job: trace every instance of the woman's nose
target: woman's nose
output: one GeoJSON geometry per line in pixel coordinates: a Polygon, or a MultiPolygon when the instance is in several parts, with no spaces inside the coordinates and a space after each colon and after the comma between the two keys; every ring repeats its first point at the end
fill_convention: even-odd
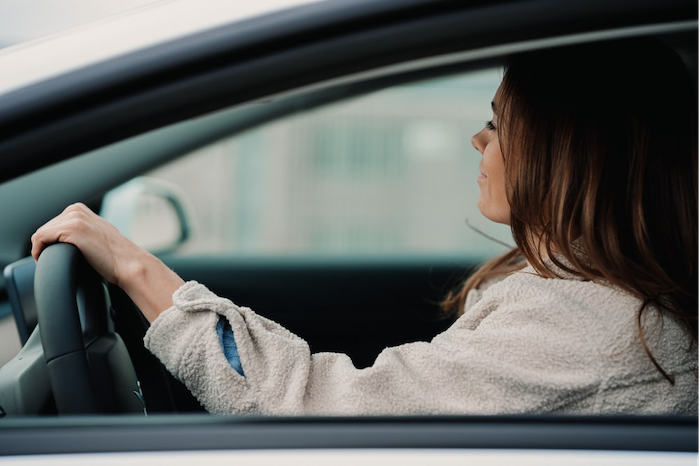
{"type": "Polygon", "coordinates": [[[471,142],[474,148],[478,150],[482,155],[485,147],[485,140],[483,135],[484,131],[485,130],[483,130],[471,137],[471,142]]]}

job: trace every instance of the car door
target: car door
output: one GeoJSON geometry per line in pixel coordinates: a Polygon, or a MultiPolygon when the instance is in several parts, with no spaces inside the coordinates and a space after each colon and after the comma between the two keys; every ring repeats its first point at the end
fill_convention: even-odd
{"type": "MultiPolygon", "coordinates": [[[[218,144],[260,144],[245,133],[275,120],[305,118],[324,105],[353,105],[351,98],[385,90],[434,85],[432,79],[472,75],[494,67],[509,53],[571,43],[655,34],[691,48],[697,33],[697,4],[686,1],[464,2],[400,1],[328,2],[298,10],[287,19],[272,15],[161,44],[32,85],[2,97],[0,111],[1,197],[22,201],[0,204],[0,217],[7,219],[0,243],[0,258],[6,263],[25,257],[30,233],[70,202],[84,201],[99,211],[109,191],[136,176],[165,177],[163,164],[218,144]]],[[[457,241],[455,248],[427,251],[336,250],[339,244],[371,244],[361,238],[375,238],[374,247],[401,242],[397,234],[363,233],[353,236],[322,224],[312,242],[329,254],[300,249],[270,255],[256,242],[261,234],[292,233],[293,223],[243,233],[236,249],[186,250],[186,245],[161,255],[166,262],[186,278],[200,280],[216,291],[279,321],[310,340],[315,350],[350,351],[359,367],[370,363],[382,345],[398,344],[407,339],[429,338],[450,322],[436,319],[437,301],[488,253],[472,253],[457,241]]],[[[75,420],[23,420],[0,423],[2,452],[9,454],[199,449],[372,447],[397,448],[529,448],[697,451],[697,419],[475,419],[323,420],[250,420],[180,417],[142,421],[83,418],[75,420]]],[[[401,155],[423,164],[441,150],[432,140],[449,140],[447,118],[421,113],[418,120],[401,129],[401,155]]],[[[327,145],[322,130],[313,144],[326,150],[304,152],[325,176],[336,176],[337,160],[355,160],[355,155],[325,156],[341,144],[327,145]]],[[[438,205],[420,183],[406,184],[420,194],[408,205],[430,213],[438,205]]],[[[368,214],[365,230],[380,223],[411,195],[405,193],[387,203],[394,208],[368,214]]],[[[366,167],[396,152],[382,143],[357,152],[373,154],[372,161],[348,166],[366,167]]],[[[233,208],[231,236],[256,221],[233,208]]],[[[434,228],[430,240],[448,231],[470,231],[464,224],[466,213],[455,213],[456,228],[434,228]]],[[[453,151],[469,163],[468,129],[453,151]]],[[[332,123],[331,114],[317,113],[321,126],[332,123]]],[[[362,123],[372,135],[376,125],[365,115],[362,123]]],[[[329,201],[320,187],[309,199],[329,201]]],[[[382,194],[361,199],[361,205],[378,202],[382,194]]],[[[419,226],[433,225],[431,216],[417,220],[419,226]]],[[[282,201],[301,192],[283,190],[282,201]]],[[[334,215],[319,209],[319,221],[334,215]]],[[[296,226],[313,224],[313,214],[296,226]]],[[[256,164],[258,159],[244,156],[245,163],[256,164]]],[[[258,214],[253,198],[249,213],[258,214]]],[[[453,205],[469,206],[467,198],[453,205]]],[[[241,174],[243,183],[256,179],[241,174]]],[[[461,168],[449,173],[459,179],[461,168]]],[[[334,188],[345,182],[333,178],[334,188]]],[[[360,220],[347,221],[353,228],[360,220]]]]}

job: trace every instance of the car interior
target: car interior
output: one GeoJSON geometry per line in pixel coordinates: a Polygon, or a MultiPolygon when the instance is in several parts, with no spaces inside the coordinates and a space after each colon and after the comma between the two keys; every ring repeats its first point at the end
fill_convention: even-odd
{"type": "MultiPolygon", "coordinates": [[[[479,105],[489,104],[504,56],[520,51],[566,44],[538,39],[478,54],[441,38],[421,49],[385,58],[384,44],[370,57],[360,55],[342,37],[320,54],[309,38],[300,38],[298,47],[283,47],[272,64],[251,59],[225,64],[232,57],[222,52],[181,68],[99,88],[72,103],[69,89],[59,82],[35,91],[56,94],[57,105],[15,124],[20,137],[0,142],[0,151],[35,154],[31,159],[14,158],[1,176],[0,195],[3,199],[23,199],[25,210],[12,203],[0,203],[0,217],[13,219],[4,228],[0,259],[5,267],[0,299],[13,314],[23,349],[0,370],[0,405],[7,419],[21,417],[85,412],[85,394],[72,385],[80,378],[106,378],[93,407],[99,413],[165,414],[205,412],[198,402],[142,345],[148,324],[124,292],[92,275],[70,250],[42,271],[28,255],[30,233],[69,204],[79,201],[128,229],[138,229],[139,216],[153,206],[142,200],[150,196],[173,218],[174,237],[152,250],[184,279],[205,283],[212,291],[277,322],[308,341],[313,352],[346,352],[357,368],[369,367],[383,348],[431,338],[450,326],[454,318],[440,309],[439,302],[486,258],[508,250],[508,231],[489,231],[466,208],[468,192],[442,190],[439,180],[449,171],[454,186],[475,182],[457,171],[477,160],[466,133],[455,138],[444,159],[429,161],[416,147],[435,152],[435,136],[444,138],[455,124],[483,125],[491,109],[469,107],[464,115],[407,116],[407,110],[392,102],[414,95],[417,102],[435,102],[449,88],[462,94],[444,94],[447,102],[479,93],[479,105]],[[398,169],[388,160],[371,186],[393,186],[396,170],[404,174],[403,204],[388,193],[362,184],[363,164],[354,154],[338,153],[343,162],[331,162],[313,154],[323,153],[326,134],[374,135],[374,129],[398,126],[411,137],[376,136],[372,147],[361,146],[356,153],[410,148],[415,168],[398,169]],[[74,315],[89,358],[109,368],[110,376],[91,367],[87,375],[62,370],[62,390],[53,385],[56,369],[47,370],[37,324],[57,328],[59,341],[67,332],[60,322],[42,316],[41,305],[56,309],[71,300],[73,308],[58,316],[74,315]],[[240,208],[231,214],[230,225],[212,226],[214,195],[200,200],[184,185],[194,176],[191,166],[202,166],[229,149],[242,177],[220,182],[240,208]],[[292,182],[278,177],[274,168],[285,155],[302,161],[327,178],[304,198],[305,177],[298,189],[281,191],[277,198],[291,214],[262,208],[277,188],[292,182]],[[359,230],[344,237],[323,222],[303,241],[290,233],[321,218],[333,218],[338,206],[354,214],[337,221],[359,230]],[[443,248],[427,249],[412,233],[424,229],[428,235],[453,228],[460,236],[443,248]],[[298,151],[269,147],[272,133],[286,131],[298,151]],[[149,192],[131,203],[120,193],[132,183],[149,192]],[[345,200],[332,198],[322,183],[338,189],[357,184],[345,200]],[[260,167],[244,154],[262,148],[271,155],[260,167]],[[371,107],[390,114],[380,123],[357,109],[371,107]],[[234,189],[247,181],[260,187],[245,189],[262,197],[250,200],[234,189]],[[426,215],[410,221],[398,214],[398,205],[407,212],[420,210],[426,215]],[[307,76],[279,73],[294,62],[307,76]],[[57,395],[77,404],[76,411],[58,406],[57,395]],[[327,126],[303,140],[308,123],[327,126]],[[343,49],[347,61],[334,67],[332,56],[343,49]],[[52,288],[69,288],[68,297],[45,294],[52,288]],[[352,174],[340,179],[332,163],[340,164],[352,174]],[[53,155],[40,148],[46,139],[57,147],[53,155]],[[259,228],[248,232],[235,229],[246,222],[259,228]],[[285,250],[277,233],[294,239],[285,250]],[[128,401],[117,401],[119,389],[129,392],[128,401]],[[391,243],[406,243],[406,249],[391,249],[391,243]],[[96,324],[86,315],[93,312],[101,316],[96,324]],[[206,235],[206,227],[228,240],[206,235]],[[51,120],[59,112],[66,112],[64,121],[51,120]],[[269,220],[258,216],[262,210],[272,211],[269,220]],[[67,279],[59,285],[50,280],[57,275],[67,279]],[[113,374],[125,374],[122,387],[113,374]],[[82,127],[81,139],[69,134],[82,127]],[[364,120],[371,129],[357,129],[364,120]],[[411,178],[412,169],[425,178],[411,178]],[[377,233],[370,226],[387,225],[377,233]],[[414,201],[425,193],[426,203],[414,201]],[[441,60],[429,60],[438,51],[441,60]]],[[[602,445],[617,431],[616,442],[632,449],[697,449],[697,419],[560,419],[561,424],[602,445]],[[655,436],[661,425],[664,437],[655,436]]],[[[489,436],[503,435],[503,422],[513,422],[533,434],[557,430],[545,418],[489,418],[444,434],[442,440],[429,419],[416,420],[422,429],[393,444],[456,445],[468,437],[474,445],[489,446],[489,436]]],[[[636,35],[654,35],[679,51],[697,81],[697,25],[685,24],[576,37],[571,41],[608,40],[636,35]]],[[[132,445],[140,434],[157,446],[161,440],[132,425],[110,439],[102,438],[95,449],[128,437],[132,445]]],[[[321,425],[308,427],[316,439],[289,437],[288,444],[338,444],[336,436],[326,438],[321,425]]],[[[266,426],[258,419],[236,419],[237,427],[254,433],[266,426]]],[[[401,430],[388,420],[379,420],[360,434],[364,446],[377,426],[401,430]]],[[[228,439],[226,444],[267,445],[258,433],[246,438],[228,439]]],[[[170,421],[154,416],[138,425],[165,428],[170,421]]],[[[425,34],[445,26],[443,19],[423,25],[425,34]]],[[[85,430],[96,421],[77,418],[71,427],[85,430]]],[[[193,418],[192,423],[214,426],[230,421],[193,418]]],[[[187,431],[172,430],[173,438],[188,446],[187,431]]],[[[463,29],[464,18],[455,13],[453,30],[463,29]]],[[[571,434],[559,446],[582,445],[571,434]]],[[[356,442],[355,428],[350,422],[342,427],[356,442]]],[[[271,420],[283,429],[289,419],[271,420]]],[[[377,43],[369,32],[361,41],[377,43]]],[[[16,451],[30,447],[17,440],[16,451]]],[[[463,35],[479,37],[479,28],[463,35]]],[[[554,34],[560,26],[548,24],[554,34]]],[[[95,68],[95,77],[107,71],[95,68]]],[[[417,32],[406,27],[406,36],[417,32]]]]}

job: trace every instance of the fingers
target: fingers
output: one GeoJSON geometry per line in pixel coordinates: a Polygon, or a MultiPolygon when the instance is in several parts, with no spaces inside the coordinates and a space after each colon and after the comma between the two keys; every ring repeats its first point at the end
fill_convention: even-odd
{"type": "Polygon", "coordinates": [[[84,235],[88,227],[88,223],[92,217],[98,217],[88,207],[81,203],[77,203],[69,206],[60,214],[42,226],[32,235],[31,239],[32,245],[31,254],[36,261],[41,253],[47,246],[59,242],[64,242],[74,244],[79,247],[81,246],[75,242],[76,236],[84,235]]]}

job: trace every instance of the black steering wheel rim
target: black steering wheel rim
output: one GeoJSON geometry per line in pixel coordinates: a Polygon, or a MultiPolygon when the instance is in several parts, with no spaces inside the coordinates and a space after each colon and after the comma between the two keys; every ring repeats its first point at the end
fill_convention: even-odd
{"type": "Polygon", "coordinates": [[[38,322],[47,370],[58,414],[69,414],[116,412],[145,412],[144,406],[138,382],[126,347],[114,330],[109,314],[110,308],[108,297],[102,278],[85,260],[76,246],[64,243],[57,243],[46,248],[38,259],[35,275],[35,294],[38,322]]]}

